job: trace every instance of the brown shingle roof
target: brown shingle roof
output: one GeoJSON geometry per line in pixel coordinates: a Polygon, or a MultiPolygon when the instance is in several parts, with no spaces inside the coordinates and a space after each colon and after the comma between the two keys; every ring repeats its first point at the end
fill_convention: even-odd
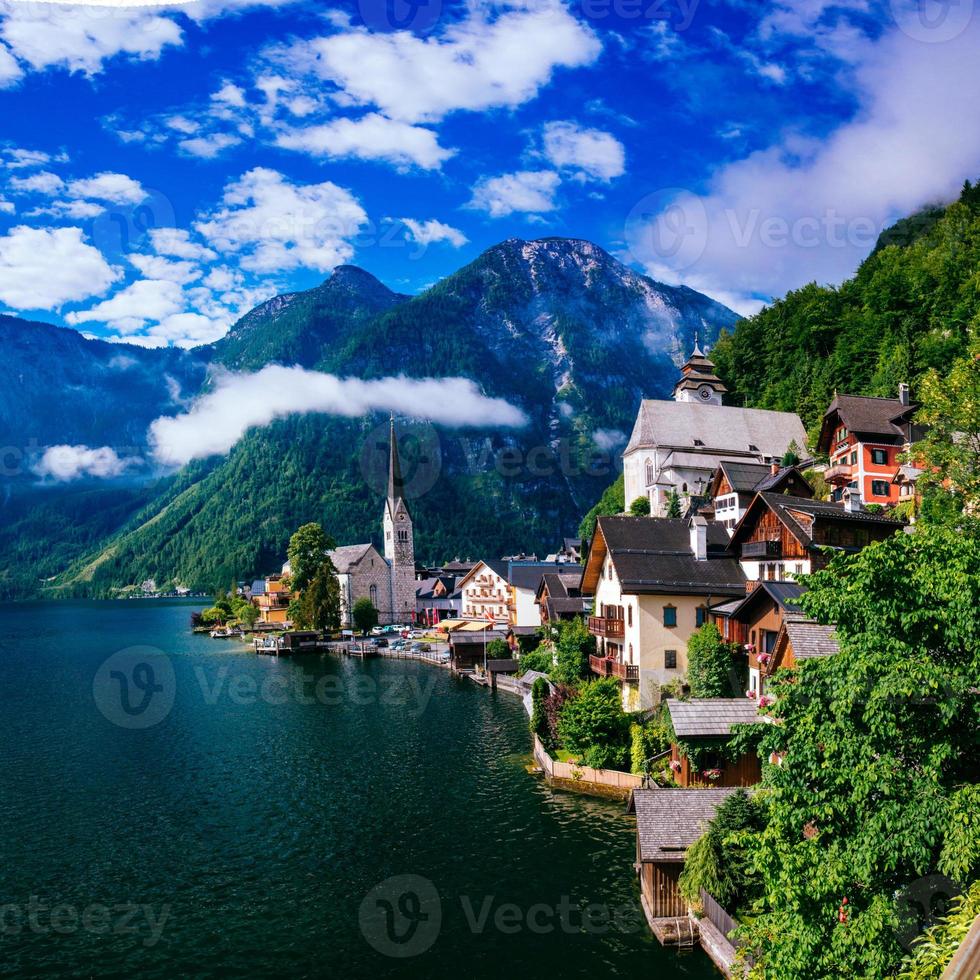
{"type": "Polygon", "coordinates": [[[806,617],[791,616],[784,619],[783,627],[791,645],[796,660],[828,656],[838,652],[838,645],[833,626],[820,624],[806,617]]]}
{"type": "Polygon", "coordinates": [[[634,790],[627,810],[636,814],[640,861],[683,861],[687,849],[704,834],[707,824],[714,816],[717,808],[736,788],[677,789],[634,790]]]}
{"type": "Polygon", "coordinates": [[[907,414],[911,407],[904,404],[897,398],[884,398],[843,395],[838,395],[833,400],[825,413],[818,444],[818,451],[825,453],[829,451],[834,428],[833,420],[836,416],[847,429],[859,436],[874,436],[876,441],[887,443],[900,443],[904,441],[904,431],[892,421],[907,414]]]}
{"type": "Polygon", "coordinates": [[[732,725],[759,723],[763,721],[758,712],[758,705],[756,701],[744,697],[733,698],[694,699],[686,701],[668,699],[667,704],[675,734],[680,738],[689,737],[705,737],[730,735],[732,725]]]}

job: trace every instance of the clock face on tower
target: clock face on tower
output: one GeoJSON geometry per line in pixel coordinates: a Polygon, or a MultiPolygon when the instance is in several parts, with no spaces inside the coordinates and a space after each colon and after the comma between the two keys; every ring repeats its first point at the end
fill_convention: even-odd
{"type": "Polygon", "coordinates": [[[697,393],[700,400],[705,401],[710,400],[713,394],[712,388],[708,385],[702,385],[697,389],[697,393]]]}

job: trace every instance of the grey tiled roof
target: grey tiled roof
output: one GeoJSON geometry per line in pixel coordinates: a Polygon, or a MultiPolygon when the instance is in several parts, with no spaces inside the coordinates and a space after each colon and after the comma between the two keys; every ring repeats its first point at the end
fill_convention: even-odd
{"type": "Polygon", "coordinates": [[[724,461],[719,464],[734,492],[752,492],[762,479],[771,474],[770,466],[766,464],[740,461],[724,461]]]}
{"type": "Polygon", "coordinates": [[[800,616],[785,617],[783,625],[792,646],[793,654],[797,660],[828,656],[838,652],[838,645],[833,626],[820,624],[806,617],[800,616]]]}
{"type": "Polygon", "coordinates": [[[625,453],[644,447],[694,448],[696,439],[701,442],[704,449],[732,453],[749,457],[761,455],[782,457],[794,440],[802,449],[806,444],[806,432],[798,415],[783,412],[660,400],[643,400],[625,453]],[[750,450],[750,445],[756,446],[758,450],[750,450]]]}
{"type": "Polygon", "coordinates": [[[598,523],[623,591],[628,594],[690,594],[743,595],[745,588],[745,576],[738,562],[726,552],[729,537],[723,525],[707,522],[707,560],[697,560],[691,550],[689,521],[679,519],[639,517],[600,517],[598,523]]]}
{"type": "Polygon", "coordinates": [[[634,790],[629,805],[629,812],[636,813],[640,861],[683,861],[686,850],[704,834],[707,824],[713,817],[717,808],[737,788],[673,789],[634,790]]]}
{"type": "Polygon", "coordinates": [[[339,574],[345,574],[374,546],[369,543],[339,547],[327,553],[339,574]]]}
{"type": "Polygon", "coordinates": [[[680,738],[693,736],[698,737],[724,736],[730,734],[732,725],[758,723],[763,721],[758,712],[758,705],[756,701],[745,697],[735,698],[695,699],[684,701],[668,699],[667,704],[675,734],[680,738]]]}

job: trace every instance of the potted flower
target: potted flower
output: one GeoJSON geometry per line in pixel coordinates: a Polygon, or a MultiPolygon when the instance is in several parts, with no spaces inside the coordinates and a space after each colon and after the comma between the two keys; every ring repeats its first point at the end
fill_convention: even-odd
{"type": "Polygon", "coordinates": [[[680,773],[682,766],[681,762],[675,759],[670,761],[670,768],[676,773],[680,773]]]}
{"type": "Polygon", "coordinates": [[[772,697],[767,695],[763,695],[759,700],[759,708],[766,708],[770,706],[775,703],[775,699],[772,697]]]}
{"type": "Polygon", "coordinates": [[[754,644],[749,643],[744,645],[744,649],[746,653],[751,654],[755,653],[756,649],[754,644]]]}
{"type": "Polygon", "coordinates": [[[757,660],[760,665],[764,666],[770,662],[771,656],[769,653],[758,653],[757,660]]]}
{"type": "Polygon", "coordinates": [[[753,700],[757,698],[757,692],[754,690],[748,690],[744,693],[746,697],[753,700]]]}
{"type": "Polygon", "coordinates": [[[721,770],[717,768],[711,768],[703,771],[702,775],[707,779],[711,781],[717,781],[721,776],[721,770]]]}

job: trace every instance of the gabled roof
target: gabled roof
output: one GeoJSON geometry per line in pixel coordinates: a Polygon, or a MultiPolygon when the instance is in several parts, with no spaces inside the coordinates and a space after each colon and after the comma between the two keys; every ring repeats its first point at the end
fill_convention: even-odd
{"type": "Polygon", "coordinates": [[[505,573],[508,582],[516,588],[537,591],[543,575],[548,574],[556,575],[566,582],[574,585],[581,581],[582,573],[582,567],[576,563],[559,562],[547,563],[513,563],[505,573]]]}
{"type": "Polygon", "coordinates": [[[848,511],[843,504],[768,492],[761,492],[756,495],[732,533],[729,549],[735,554],[735,548],[748,534],[761,508],[770,508],[805,548],[813,544],[812,528],[816,521],[837,523],[896,531],[904,527],[904,522],[866,511],[848,511]]]}
{"type": "Polygon", "coordinates": [[[768,600],[774,602],[784,613],[789,610],[800,611],[796,601],[806,591],[805,587],[797,583],[789,581],[783,581],[761,580],[751,593],[747,594],[729,614],[730,618],[742,621],[760,604],[768,600]]]}
{"type": "Polygon", "coordinates": [[[732,698],[711,698],[682,701],[668,698],[667,704],[675,734],[680,738],[689,737],[712,737],[730,735],[732,725],[761,723],[765,720],[759,715],[757,701],[744,697],[732,698]]]}
{"type": "Polygon", "coordinates": [[[345,574],[372,550],[376,550],[373,544],[367,543],[339,547],[328,552],[328,556],[339,574],[345,574]]]}
{"type": "Polygon", "coordinates": [[[737,789],[727,788],[693,789],[671,788],[648,790],[638,789],[633,791],[627,811],[636,814],[640,861],[683,862],[687,849],[703,835],[718,806],[737,789]]]}
{"type": "Polygon", "coordinates": [[[580,587],[584,566],[572,566],[572,570],[567,574],[551,571],[543,574],[537,588],[536,597],[539,601],[546,590],[548,595],[551,599],[566,599],[570,597],[578,597],[580,593],[580,587]]]}
{"type": "Polygon", "coordinates": [[[726,460],[718,463],[718,468],[725,476],[734,493],[751,493],[762,479],[770,474],[771,470],[768,464],[745,461],[730,461],[726,460]]]}
{"type": "Polygon", "coordinates": [[[856,435],[873,436],[875,441],[890,443],[900,443],[904,441],[904,431],[893,421],[897,418],[904,418],[914,406],[907,405],[898,399],[847,395],[838,395],[833,400],[825,413],[817,448],[818,452],[829,453],[834,431],[839,423],[856,435]]]}
{"type": "MultiPolygon", "coordinates": [[[[817,658],[837,653],[839,649],[834,626],[821,624],[807,617],[801,616],[787,616],[784,620],[781,632],[785,632],[788,641],[792,648],[793,655],[796,660],[817,658]]],[[[777,648],[780,640],[777,636],[777,648]]]]}
{"type": "Polygon", "coordinates": [[[482,560],[475,563],[469,570],[457,583],[457,590],[462,590],[469,581],[473,578],[484,568],[486,568],[505,580],[507,579],[508,567],[508,563],[504,561],[490,560],[482,560]]]}
{"type": "Polygon", "coordinates": [[[606,554],[610,555],[622,591],[627,594],[744,595],[746,580],[739,563],[726,553],[728,538],[726,529],[720,524],[707,522],[707,560],[697,560],[691,550],[689,521],[680,519],[637,517],[599,517],[582,581],[582,591],[587,594],[594,593],[606,554]]]}
{"type": "Polygon", "coordinates": [[[797,414],[765,410],[658,400],[643,400],[624,456],[640,448],[668,447],[694,449],[696,439],[701,442],[700,450],[753,459],[763,456],[782,457],[794,441],[802,448],[806,445],[806,432],[797,414]]]}

